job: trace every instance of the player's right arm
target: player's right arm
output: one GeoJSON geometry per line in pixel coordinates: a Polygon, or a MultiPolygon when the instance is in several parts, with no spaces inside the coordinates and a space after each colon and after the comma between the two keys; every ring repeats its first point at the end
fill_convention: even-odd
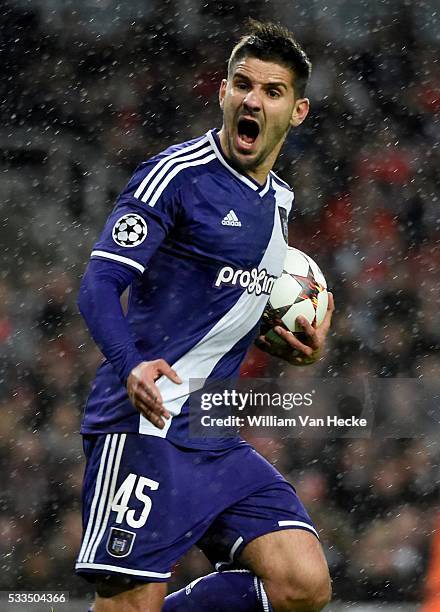
{"type": "Polygon", "coordinates": [[[97,261],[92,259],[87,268],[81,284],[78,303],[81,312],[96,343],[118,374],[121,380],[126,386],[129,397],[134,406],[138,410],[155,425],[162,429],[165,424],[164,420],[170,416],[163,404],[159,390],[154,382],[162,375],[166,376],[176,383],[180,383],[180,379],[172,368],[162,359],[146,362],[140,355],[131,334],[122,309],[120,298],[126,287],[134,280],[135,272],[109,261],[97,261]]]}
{"type": "Polygon", "coordinates": [[[100,238],[93,249],[90,261],[82,281],[78,301],[79,308],[96,343],[111,364],[126,387],[130,400],[137,409],[159,428],[163,428],[169,415],[165,408],[158,388],[155,382],[160,376],[165,376],[176,383],[180,382],[179,377],[163,359],[145,361],[137,348],[121,306],[120,298],[124,290],[135,280],[136,276],[144,272],[146,264],[163,240],[174,223],[178,205],[175,186],[163,187],[165,181],[157,182],[157,164],[145,164],[138,169],[122,194],[108,219],[100,238]]]}

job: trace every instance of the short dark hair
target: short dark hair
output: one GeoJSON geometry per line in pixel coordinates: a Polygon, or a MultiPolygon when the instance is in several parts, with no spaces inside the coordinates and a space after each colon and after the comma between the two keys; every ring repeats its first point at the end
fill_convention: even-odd
{"type": "Polygon", "coordinates": [[[289,30],[279,24],[268,22],[260,22],[249,18],[247,25],[247,31],[240,39],[232,51],[228,63],[228,75],[230,75],[235,64],[245,57],[253,57],[265,61],[274,61],[283,65],[290,69],[293,74],[293,84],[295,92],[298,97],[303,97],[307,83],[311,73],[312,65],[310,60],[305,52],[289,30]]]}

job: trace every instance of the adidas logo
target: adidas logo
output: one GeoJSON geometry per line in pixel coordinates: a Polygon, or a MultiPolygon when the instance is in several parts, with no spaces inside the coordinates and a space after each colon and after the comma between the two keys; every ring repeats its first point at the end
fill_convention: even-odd
{"type": "Polygon", "coordinates": [[[235,212],[231,209],[226,216],[222,219],[221,224],[227,226],[232,226],[241,227],[241,222],[238,218],[235,212]]]}

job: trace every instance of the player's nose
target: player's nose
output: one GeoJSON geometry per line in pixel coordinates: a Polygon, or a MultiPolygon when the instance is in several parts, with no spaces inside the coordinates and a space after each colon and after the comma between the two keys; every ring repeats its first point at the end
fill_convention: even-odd
{"type": "Polygon", "coordinates": [[[254,90],[250,90],[247,94],[243,101],[244,106],[250,110],[255,112],[261,110],[261,98],[259,94],[254,90]]]}

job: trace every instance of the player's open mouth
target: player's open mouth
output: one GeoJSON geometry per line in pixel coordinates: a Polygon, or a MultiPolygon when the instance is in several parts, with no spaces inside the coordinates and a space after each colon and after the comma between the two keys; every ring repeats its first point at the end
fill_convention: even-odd
{"type": "Polygon", "coordinates": [[[240,118],[238,122],[237,129],[237,133],[238,147],[246,151],[252,149],[253,146],[258,137],[260,130],[259,124],[255,120],[246,118],[240,118]]]}

